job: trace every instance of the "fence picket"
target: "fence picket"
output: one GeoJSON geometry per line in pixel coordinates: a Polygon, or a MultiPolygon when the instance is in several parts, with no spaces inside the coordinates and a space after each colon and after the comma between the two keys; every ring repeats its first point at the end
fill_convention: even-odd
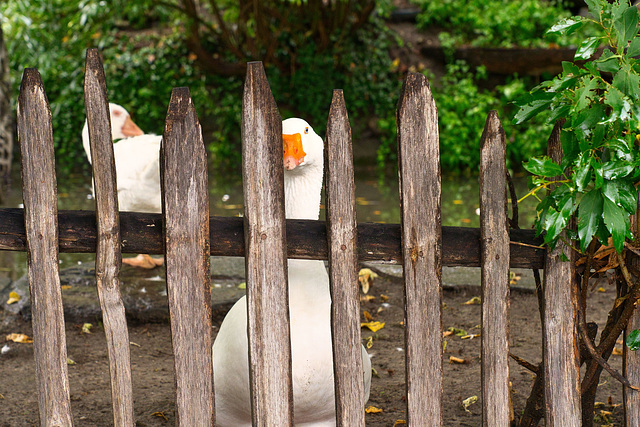
{"type": "Polygon", "coordinates": [[[287,264],[285,228],[283,161],[282,122],[261,62],[252,62],[248,64],[243,101],[242,132],[243,180],[245,209],[244,222],[248,319],[249,359],[253,426],[290,426],[293,420],[292,372],[288,299],[287,264]]]}
{"type": "Polygon", "coordinates": [[[332,305],[332,335],[333,347],[337,426],[364,426],[364,392],[362,349],[360,331],[360,317],[359,288],[357,284],[357,259],[356,244],[357,240],[354,173],[351,143],[351,131],[342,90],[334,90],[330,109],[326,137],[327,157],[326,174],[327,231],[329,254],[329,270],[332,305]]]}
{"type": "Polygon", "coordinates": [[[36,69],[27,68],[24,72],[18,100],[17,130],[21,153],[25,229],[27,238],[28,272],[31,299],[34,351],[40,420],[42,426],[72,426],[65,331],[59,274],[58,251],[57,196],[51,113],[40,75],[36,69]]]}
{"type": "Polygon", "coordinates": [[[442,426],[442,289],[441,283],[442,265],[441,215],[440,210],[441,197],[439,151],[439,142],[436,107],[427,80],[422,74],[410,73],[405,81],[398,108],[398,155],[399,159],[402,243],[405,291],[405,330],[408,424],[418,426],[442,426]]]}
{"type": "MultiPolygon", "coordinates": [[[[622,386],[625,407],[624,416],[624,422],[626,427],[640,427],[640,392],[622,386]]],[[[640,384],[640,352],[636,351],[631,351],[627,345],[623,345],[623,373],[632,385],[640,384]]],[[[627,326],[624,331],[625,343],[628,335],[636,329],[640,329],[640,310],[636,309],[630,318],[627,326]]],[[[638,200],[636,212],[631,218],[631,228],[636,238],[640,235],[638,212],[640,205],[640,200],[638,200]]],[[[637,271],[640,266],[640,260],[635,256],[627,256],[627,262],[629,268],[637,271]]]]}
{"type": "Polygon", "coordinates": [[[97,241],[95,266],[97,290],[101,306],[103,323],[108,348],[114,419],[114,426],[130,426],[134,424],[133,400],[130,359],[129,339],[124,306],[121,296],[119,275],[121,267],[121,245],[114,157],[106,84],[103,67],[97,49],[88,49],[86,58],[85,93],[85,104],[90,140],[96,204],[97,241]]]}
{"type": "Polygon", "coordinates": [[[508,340],[509,330],[509,236],[507,222],[506,201],[506,138],[497,113],[493,111],[489,113],[481,139],[480,190],[480,206],[482,269],[481,277],[482,287],[482,379],[483,426],[508,426],[510,421],[509,392],[508,340]]]}
{"type": "MultiPolygon", "coordinates": [[[[546,426],[568,427],[581,425],[580,381],[579,368],[579,351],[577,327],[577,308],[578,300],[575,271],[574,252],[565,242],[562,236],[555,249],[547,253],[544,272],[544,299],[545,303],[544,314],[544,365],[546,416],[546,426]],[[570,259],[568,263],[560,258],[563,253],[570,259]]],[[[559,163],[562,157],[562,148],[560,142],[560,125],[556,124],[549,139],[548,146],[549,155],[554,161],[559,163]]]]}
{"type": "Polygon", "coordinates": [[[177,88],[172,90],[161,146],[161,173],[165,244],[166,276],[176,381],[176,412],[177,426],[213,425],[214,420],[213,374],[211,324],[211,300],[209,258],[209,216],[207,160],[200,126],[188,88],[177,88]]]}

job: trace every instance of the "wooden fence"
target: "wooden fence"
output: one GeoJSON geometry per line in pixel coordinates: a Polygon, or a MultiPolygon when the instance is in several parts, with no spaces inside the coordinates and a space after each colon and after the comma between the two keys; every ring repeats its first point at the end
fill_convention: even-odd
{"type": "MultiPolygon", "coordinates": [[[[264,200],[283,200],[281,119],[260,62],[248,64],[243,107],[243,175],[245,182],[245,218],[209,217],[206,158],[199,122],[187,88],[174,89],[169,104],[161,152],[163,214],[118,213],[114,164],[104,72],[97,50],[87,51],[85,99],[91,141],[97,212],[57,212],[51,115],[41,79],[36,69],[25,69],[18,104],[18,133],[22,154],[24,209],[0,209],[0,249],[28,251],[37,383],[41,424],[72,426],[61,292],[58,274],[58,252],[96,252],[96,276],[109,355],[115,426],[134,425],[129,343],[119,277],[122,252],[164,253],[176,378],[176,416],[179,425],[212,425],[215,418],[213,391],[209,255],[246,256],[251,361],[252,407],[254,425],[292,425],[291,370],[279,375],[283,361],[258,356],[266,352],[283,354],[290,360],[288,319],[285,265],[287,257],[330,260],[334,357],[349,363],[335,363],[335,383],[338,426],[364,426],[361,380],[358,295],[354,285],[357,260],[391,260],[403,264],[405,293],[407,420],[411,426],[442,426],[442,266],[482,266],[482,383],[483,425],[509,426],[508,351],[509,267],[544,268],[544,366],[547,427],[581,425],[577,337],[573,263],[560,262],[561,245],[549,254],[540,249],[532,231],[508,230],[507,219],[505,137],[497,114],[490,112],[481,140],[480,198],[481,229],[441,227],[439,144],[436,109],[427,80],[420,74],[410,74],[405,81],[398,108],[398,144],[402,224],[356,224],[350,127],[341,91],[334,91],[327,130],[327,222],[284,219],[284,209],[273,206],[260,210],[264,200]],[[269,330],[254,327],[262,322],[270,325],[269,330]],[[269,297],[250,298],[257,291],[269,297]]],[[[559,148],[558,127],[549,142],[559,148]]]]}

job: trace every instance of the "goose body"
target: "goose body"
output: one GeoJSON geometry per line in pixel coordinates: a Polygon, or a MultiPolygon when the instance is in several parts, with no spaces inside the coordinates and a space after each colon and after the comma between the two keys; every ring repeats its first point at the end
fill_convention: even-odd
{"type": "MultiPolygon", "coordinates": [[[[335,399],[331,334],[331,301],[329,289],[329,278],[323,261],[313,260],[288,260],[289,303],[291,338],[294,409],[294,425],[299,426],[335,426],[335,399]]],[[[251,426],[247,325],[247,304],[244,296],[229,311],[221,326],[213,347],[216,419],[218,426],[251,426]]],[[[298,119],[288,119],[283,122],[285,182],[285,209],[287,218],[304,219],[318,219],[323,169],[323,141],[304,120],[298,119]],[[295,148],[288,147],[288,136],[299,134],[302,156],[294,154],[295,148]]],[[[368,400],[371,378],[371,366],[366,350],[362,346],[363,372],[365,383],[365,401],[368,400]]]]}
{"type": "MultiPolygon", "coordinates": [[[[112,140],[120,140],[114,143],[114,156],[115,160],[119,210],[124,211],[131,211],[157,213],[161,213],[161,200],[159,158],[161,135],[145,134],[140,129],[131,119],[129,113],[122,107],[116,104],[110,104],[110,110],[112,133],[112,140]]],[[[91,160],[88,126],[85,121],[82,137],[84,149],[90,164],[91,160]]]]}

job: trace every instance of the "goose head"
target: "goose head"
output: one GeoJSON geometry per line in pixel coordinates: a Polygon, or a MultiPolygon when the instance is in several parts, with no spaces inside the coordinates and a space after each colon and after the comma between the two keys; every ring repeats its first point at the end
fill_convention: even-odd
{"type": "Polygon", "coordinates": [[[324,144],[322,139],[305,120],[297,118],[291,118],[283,121],[282,125],[283,135],[283,159],[285,190],[285,209],[287,218],[304,219],[318,219],[324,165],[323,154],[324,144]]]}
{"type": "MultiPolygon", "coordinates": [[[[112,140],[124,139],[129,137],[143,135],[144,133],[132,120],[127,110],[123,107],[114,103],[109,103],[112,136],[112,140]]],[[[91,161],[88,125],[87,121],[85,119],[82,135],[83,145],[89,161],[91,161]]]]}

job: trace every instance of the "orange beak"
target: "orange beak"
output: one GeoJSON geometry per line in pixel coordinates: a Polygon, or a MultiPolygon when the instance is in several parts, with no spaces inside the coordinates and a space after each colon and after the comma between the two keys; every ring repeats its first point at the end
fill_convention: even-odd
{"type": "Polygon", "coordinates": [[[122,128],[122,134],[128,137],[143,135],[144,133],[131,119],[130,117],[127,117],[124,124],[122,128]]]}
{"type": "Polygon", "coordinates": [[[304,160],[306,154],[303,150],[302,146],[301,135],[298,133],[294,134],[283,134],[283,156],[284,166],[286,170],[291,170],[300,165],[304,160]]]}

